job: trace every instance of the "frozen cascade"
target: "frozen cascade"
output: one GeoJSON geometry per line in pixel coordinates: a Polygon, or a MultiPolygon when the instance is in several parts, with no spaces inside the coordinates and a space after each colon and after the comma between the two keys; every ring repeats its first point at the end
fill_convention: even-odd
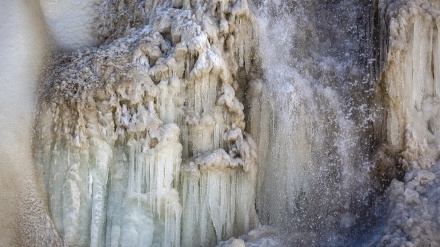
{"type": "Polygon", "coordinates": [[[259,224],[255,209],[256,155],[254,142],[244,130],[244,108],[236,94],[250,68],[253,37],[253,18],[246,1],[185,2],[177,1],[161,1],[152,6],[143,1],[121,2],[115,5],[110,1],[99,4],[99,11],[114,13],[132,5],[139,8],[131,20],[119,20],[114,23],[98,19],[98,35],[109,35],[101,47],[80,49],[70,53],[60,53],[55,57],[51,71],[45,81],[37,122],[36,156],[38,169],[47,195],[48,208],[57,229],[69,246],[209,246],[232,236],[246,233],[259,224]],[[125,21],[130,22],[133,28],[126,30],[125,21]],[[146,23],[141,23],[145,16],[149,16],[146,23]]]}
{"type": "MultiPolygon", "coordinates": [[[[369,101],[372,96],[373,86],[366,72],[364,60],[359,54],[369,52],[365,44],[368,38],[365,30],[367,23],[357,20],[363,15],[368,14],[368,5],[363,6],[356,1],[345,1],[339,5],[334,3],[312,3],[308,1],[298,1],[291,3],[272,1],[264,1],[260,5],[258,20],[260,25],[261,41],[259,47],[263,79],[251,82],[250,97],[250,127],[252,136],[256,137],[258,148],[259,160],[257,208],[259,212],[259,218],[262,223],[305,234],[316,234],[312,239],[317,245],[336,244],[341,245],[343,240],[334,235],[352,228],[361,221],[362,211],[368,208],[368,197],[372,190],[369,175],[372,165],[367,147],[372,144],[370,138],[364,140],[374,118],[369,101]],[[324,16],[334,18],[330,11],[342,11],[344,19],[338,28],[325,26],[317,18],[324,16]],[[332,39],[337,37],[342,40],[346,39],[351,41],[339,46],[332,46],[332,39]]],[[[289,240],[296,244],[303,245],[313,244],[302,242],[306,237],[289,240]]]]}
{"type": "Polygon", "coordinates": [[[363,246],[436,246],[440,241],[435,233],[439,231],[438,205],[440,177],[439,148],[439,24],[440,2],[436,0],[345,0],[341,1],[211,0],[3,0],[0,4],[0,150],[1,246],[363,246]],[[34,141],[31,147],[32,123],[35,104],[39,110],[34,123],[34,141]],[[38,92],[36,86],[43,68],[45,73],[38,92]],[[389,211],[383,214],[386,203],[389,211]]]}

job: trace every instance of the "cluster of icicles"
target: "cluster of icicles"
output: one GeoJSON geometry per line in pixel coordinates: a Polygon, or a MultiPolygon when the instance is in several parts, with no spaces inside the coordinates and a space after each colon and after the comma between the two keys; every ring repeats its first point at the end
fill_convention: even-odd
{"type": "Polygon", "coordinates": [[[69,246],[211,246],[223,239],[246,233],[258,224],[255,208],[256,155],[254,142],[244,130],[244,107],[235,93],[242,86],[239,78],[249,72],[253,32],[252,19],[246,1],[207,1],[203,3],[171,3],[173,7],[156,5],[156,12],[147,25],[127,31],[122,38],[116,38],[97,48],[87,48],[56,58],[58,63],[45,81],[46,92],[42,96],[37,126],[39,140],[36,149],[37,164],[44,183],[49,211],[59,232],[69,246]]]}

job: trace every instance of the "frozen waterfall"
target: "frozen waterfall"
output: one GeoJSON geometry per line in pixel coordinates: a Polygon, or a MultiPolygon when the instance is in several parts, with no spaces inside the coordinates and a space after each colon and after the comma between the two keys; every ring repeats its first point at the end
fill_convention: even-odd
{"type": "Polygon", "coordinates": [[[176,246],[231,246],[434,246],[440,243],[435,233],[440,230],[437,201],[440,182],[440,113],[440,53],[438,32],[440,5],[439,0],[361,0],[321,1],[295,0],[3,0],[0,4],[0,212],[0,246],[176,246]]]}
{"type": "Polygon", "coordinates": [[[373,168],[369,148],[374,142],[368,134],[376,115],[370,101],[374,87],[368,71],[367,60],[370,52],[367,19],[371,6],[366,3],[345,1],[340,3],[312,3],[308,1],[286,2],[267,1],[260,4],[258,11],[259,53],[261,57],[261,78],[250,82],[251,89],[249,122],[252,135],[257,141],[259,159],[257,207],[261,223],[300,233],[306,236],[293,236],[289,241],[296,245],[350,245],[340,234],[346,234],[362,221],[371,203],[369,199],[374,188],[370,180],[370,172],[373,168]],[[339,11],[339,16],[332,16],[331,11],[339,11]],[[325,15],[327,22],[322,22],[325,15]]]}

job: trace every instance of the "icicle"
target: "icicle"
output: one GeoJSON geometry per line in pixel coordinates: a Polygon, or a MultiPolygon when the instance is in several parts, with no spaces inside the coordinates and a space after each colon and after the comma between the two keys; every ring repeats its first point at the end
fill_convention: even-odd
{"type": "Polygon", "coordinates": [[[134,185],[135,181],[135,163],[134,159],[135,155],[135,141],[134,139],[130,139],[127,143],[127,145],[129,148],[129,170],[128,175],[129,173],[128,186],[128,191],[131,193],[135,191],[134,185]]]}
{"type": "Polygon", "coordinates": [[[203,246],[207,241],[209,239],[207,238],[208,230],[208,222],[209,224],[208,217],[209,210],[208,207],[208,198],[210,198],[210,195],[208,191],[209,187],[208,182],[208,177],[203,174],[202,175],[200,179],[200,192],[199,199],[200,197],[199,205],[201,205],[200,213],[200,219],[199,223],[200,229],[200,241],[203,246]]]}
{"type": "Polygon", "coordinates": [[[70,166],[69,167],[69,172],[66,176],[63,186],[65,188],[64,192],[63,201],[63,206],[64,210],[63,215],[63,222],[66,242],[70,243],[75,243],[76,239],[76,235],[78,230],[79,225],[80,203],[81,192],[78,185],[81,181],[80,177],[78,173],[79,165],[76,163],[70,166]]]}
{"type": "Polygon", "coordinates": [[[440,30],[439,32],[440,26],[440,21],[437,21],[434,26],[433,39],[433,61],[432,61],[434,69],[433,74],[434,72],[434,96],[439,97],[440,95],[440,30]]]}

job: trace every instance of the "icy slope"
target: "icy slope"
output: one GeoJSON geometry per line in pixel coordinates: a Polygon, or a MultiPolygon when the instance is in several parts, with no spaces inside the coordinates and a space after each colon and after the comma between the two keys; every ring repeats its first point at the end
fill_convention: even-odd
{"type": "Polygon", "coordinates": [[[440,165],[438,164],[429,169],[417,169],[407,173],[403,182],[394,180],[388,189],[387,194],[389,198],[389,217],[387,226],[383,233],[381,240],[378,246],[437,246],[440,242],[438,234],[440,230],[440,224],[438,208],[438,202],[440,198],[439,188],[440,184],[439,175],[439,171],[440,165]]]}

